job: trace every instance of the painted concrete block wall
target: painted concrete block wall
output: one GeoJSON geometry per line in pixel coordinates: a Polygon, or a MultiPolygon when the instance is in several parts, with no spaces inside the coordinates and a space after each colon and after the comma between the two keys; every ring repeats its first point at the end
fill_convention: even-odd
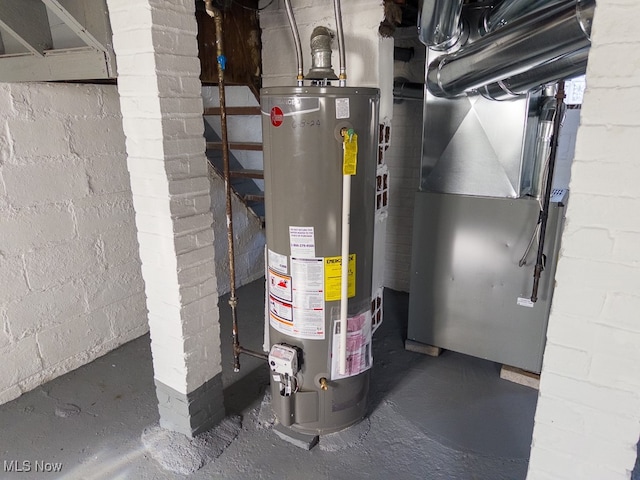
{"type": "Polygon", "coordinates": [[[0,405],[43,383],[80,366],[147,331],[146,310],[134,222],[134,215],[126,163],[124,138],[116,86],[34,84],[0,84],[0,321],[0,405]]]}
{"type": "Polygon", "coordinates": [[[422,101],[404,100],[394,104],[393,111],[393,135],[391,144],[386,156],[390,176],[388,222],[385,259],[385,286],[396,290],[408,292],[410,287],[414,197],[419,185],[422,129],[422,101]]]}
{"type": "MultiPolygon", "coordinates": [[[[351,0],[341,3],[346,50],[347,86],[376,87],[381,89],[381,99],[380,116],[381,122],[392,117],[392,68],[393,39],[384,39],[378,35],[378,26],[384,17],[382,1],[376,0],[351,0]]],[[[263,50],[262,55],[263,75],[263,87],[295,85],[296,70],[296,57],[294,43],[284,7],[284,2],[280,0],[260,13],[263,50]]],[[[310,47],[310,35],[315,26],[327,26],[331,31],[336,32],[333,2],[329,0],[302,0],[292,2],[302,46],[305,75],[311,66],[310,47]]],[[[337,40],[334,40],[332,62],[335,72],[339,74],[339,60],[337,40]]]]}
{"type": "MultiPolygon", "coordinates": [[[[411,273],[411,262],[414,198],[420,182],[420,166],[421,158],[423,106],[422,100],[395,100],[393,106],[393,131],[391,144],[386,153],[386,161],[389,167],[390,181],[388,226],[386,240],[385,267],[385,286],[396,290],[409,292],[411,273]]],[[[422,83],[424,78],[425,58],[426,53],[424,45],[418,40],[414,29],[397,29],[395,43],[397,47],[414,49],[414,57],[408,62],[394,61],[394,77],[404,79],[410,82],[422,83]]]]}
{"type": "Polygon", "coordinates": [[[637,27],[640,21],[640,4],[632,0],[599,0],[594,19],[591,50],[587,72],[587,84],[570,183],[571,193],[561,255],[556,276],[557,284],[548,331],[548,342],[544,358],[528,476],[529,480],[599,479],[616,480],[628,479],[636,458],[636,445],[640,436],[640,217],[640,164],[637,159],[640,143],[640,33],[637,27]]]}

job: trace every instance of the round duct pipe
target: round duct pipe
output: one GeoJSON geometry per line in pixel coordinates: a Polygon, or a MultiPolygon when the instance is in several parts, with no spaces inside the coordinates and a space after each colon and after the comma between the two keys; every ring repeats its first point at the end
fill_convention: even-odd
{"type": "Polygon", "coordinates": [[[490,10],[483,16],[482,23],[480,27],[482,35],[492,32],[513,22],[524,16],[550,6],[566,3],[566,0],[505,0],[490,10]]]}
{"type": "Polygon", "coordinates": [[[588,55],[590,48],[586,47],[541,65],[526,72],[486,86],[480,89],[479,93],[488,98],[496,100],[504,100],[523,95],[532,90],[544,84],[557,81],[559,79],[567,79],[584,73],[586,70],[588,55]]]}
{"type": "Polygon", "coordinates": [[[555,4],[525,17],[481,38],[470,45],[454,53],[441,56],[428,66],[427,85],[430,92],[437,97],[451,98],[482,87],[526,72],[542,65],[551,60],[590,46],[590,33],[595,4],[595,0],[566,0],[560,4],[555,4]]]}
{"type": "Polygon", "coordinates": [[[463,0],[423,0],[419,16],[419,38],[426,45],[435,50],[443,51],[453,46],[458,40],[462,32],[462,27],[460,21],[463,3],[463,0]]]}

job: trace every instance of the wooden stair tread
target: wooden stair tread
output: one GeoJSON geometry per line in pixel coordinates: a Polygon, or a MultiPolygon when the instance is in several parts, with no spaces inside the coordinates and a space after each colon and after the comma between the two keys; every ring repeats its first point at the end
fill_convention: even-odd
{"type": "MultiPolygon", "coordinates": [[[[226,111],[227,115],[261,115],[261,110],[259,106],[241,106],[233,107],[227,106],[226,111]]],[[[220,115],[221,111],[220,107],[208,107],[204,109],[204,115],[220,115]]]]}
{"type": "Polygon", "coordinates": [[[263,170],[245,169],[241,170],[232,170],[228,173],[230,173],[230,177],[237,178],[264,179],[264,174],[263,170]]]}
{"type": "Polygon", "coordinates": [[[263,202],[264,200],[264,195],[262,194],[246,194],[242,196],[245,201],[248,202],[263,202]]]}
{"type": "MultiPolygon", "coordinates": [[[[229,149],[232,150],[262,151],[263,147],[262,143],[258,142],[229,142],[229,149]]],[[[211,149],[222,150],[222,142],[206,142],[206,149],[211,149]]]]}

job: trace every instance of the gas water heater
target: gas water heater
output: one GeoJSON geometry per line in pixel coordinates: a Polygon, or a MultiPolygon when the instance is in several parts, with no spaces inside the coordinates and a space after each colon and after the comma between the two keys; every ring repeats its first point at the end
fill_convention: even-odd
{"type": "Polygon", "coordinates": [[[267,316],[269,332],[272,406],[280,424],[300,433],[318,435],[338,431],[359,421],[365,414],[371,363],[371,298],[379,94],[378,89],[328,86],[266,87],[261,93],[263,131],[267,253],[267,316]],[[342,300],[345,290],[348,298],[346,311],[347,333],[341,332],[342,300]],[[344,244],[348,246],[348,270],[342,271],[342,258],[346,259],[344,244]],[[349,176],[350,190],[345,185],[345,176],[349,176]],[[348,275],[347,287],[341,280],[348,275]],[[350,227],[344,229],[346,219],[350,227]]]}

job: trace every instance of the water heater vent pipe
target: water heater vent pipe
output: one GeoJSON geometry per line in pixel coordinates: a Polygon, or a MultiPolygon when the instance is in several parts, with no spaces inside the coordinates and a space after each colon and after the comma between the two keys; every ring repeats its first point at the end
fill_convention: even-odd
{"type": "Polygon", "coordinates": [[[343,30],[341,9],[340,0],[334,0],[334,10],[338,40],[339,58],[339,87],[345,87],[347,78],[346,69],[346,59],[343,30]]]}

